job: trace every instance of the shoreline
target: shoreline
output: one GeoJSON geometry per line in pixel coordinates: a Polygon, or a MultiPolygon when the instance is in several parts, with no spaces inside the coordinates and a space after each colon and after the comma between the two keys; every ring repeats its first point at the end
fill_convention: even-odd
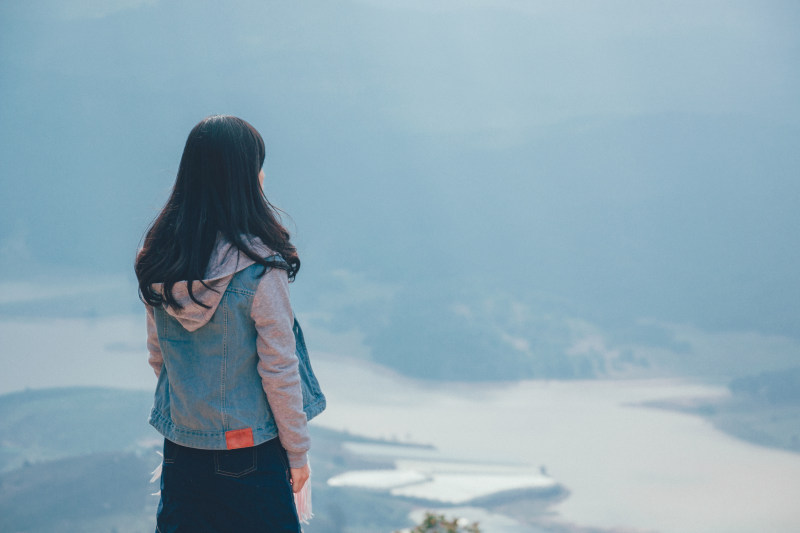
{"type": "Polygon", "coordinates": [[[676,399],[652,400],[630,405],[641,407],[664,410],[697,416],[709,422],[716,430],[742,441],[758,446],[800,454],[800,404],[775,404],[733,396],[718,399],[691,397],[676,399]]]}

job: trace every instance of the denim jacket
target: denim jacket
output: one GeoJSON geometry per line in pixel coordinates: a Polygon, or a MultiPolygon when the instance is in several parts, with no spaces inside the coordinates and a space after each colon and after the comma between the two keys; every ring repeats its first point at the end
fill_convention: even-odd
{"type": "MultiPolygon", "coordinates": [[[[187,300],[185,286],[176,285],[173,292],[185,308],[177,311],[165,306],[154,308],[148,306],[148,344],[151,364],[159,377],[149,422],[169,440],[188,447],[208,449],[231,449],[257,445],[279,436],[293,468],[304,465],[309,444],[306,422],[324,410],[326,401],[311,367],[302,331],[288,304],[288,281],[285,270],[274,268],[259,276],[264,268],[222,241],[216,248],[209,267],[212,276],[221,272],[225,275],[208,279],[209,290],[193,285],[193,293],[212,309],[205,309],[187,300]]],[[[268,259],[282,261],[278,255],[272,255],[268,259]]]]}

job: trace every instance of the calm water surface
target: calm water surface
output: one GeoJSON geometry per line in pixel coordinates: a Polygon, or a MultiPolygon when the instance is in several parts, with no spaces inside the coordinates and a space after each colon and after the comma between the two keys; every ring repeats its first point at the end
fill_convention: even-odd
{"type": "Polygon", "coordinates": [[[444,453],[466,458],[517,461],[547,468],[548,472],[573,492],[557,509],[564,519],[582,525],[668,533],[793,533],[800,530],[800,455],[747,444],[721,433],[699,417],[631,406],[648,399],[725,395],[726,389],[677,380],[550,382],[530,381],[504,385],[428,384],[395,375],[384,369],[333,356],[323,356],[314,361],[329,398],[330,409],[318,419],[321,425],[377,437],[407,439],[433,444],[444,453]]]}

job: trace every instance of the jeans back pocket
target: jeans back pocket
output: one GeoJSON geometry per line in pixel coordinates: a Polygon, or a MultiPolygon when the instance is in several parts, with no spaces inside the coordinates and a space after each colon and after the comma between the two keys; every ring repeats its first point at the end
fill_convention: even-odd
{"type": "Polygon", "coordinates": [[[255,447],[250,447],[231,450],[218,450],[214,452],[214,459],[215,473],[221,475],[231,477],[241,477],[253,472],[257,469],[257,456],[255,447]]]}

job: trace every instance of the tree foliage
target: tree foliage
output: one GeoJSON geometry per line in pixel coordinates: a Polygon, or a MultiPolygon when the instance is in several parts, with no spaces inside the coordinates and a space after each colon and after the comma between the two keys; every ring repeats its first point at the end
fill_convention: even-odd
{"type": "Polygon", "coordinates": [[[427,512],[421,523],[411,530],[411,533],[481,533],[477,522],[470,524],[464,524],[464,519],[454,518],[448,521],[445,516],[427,512]]]}

